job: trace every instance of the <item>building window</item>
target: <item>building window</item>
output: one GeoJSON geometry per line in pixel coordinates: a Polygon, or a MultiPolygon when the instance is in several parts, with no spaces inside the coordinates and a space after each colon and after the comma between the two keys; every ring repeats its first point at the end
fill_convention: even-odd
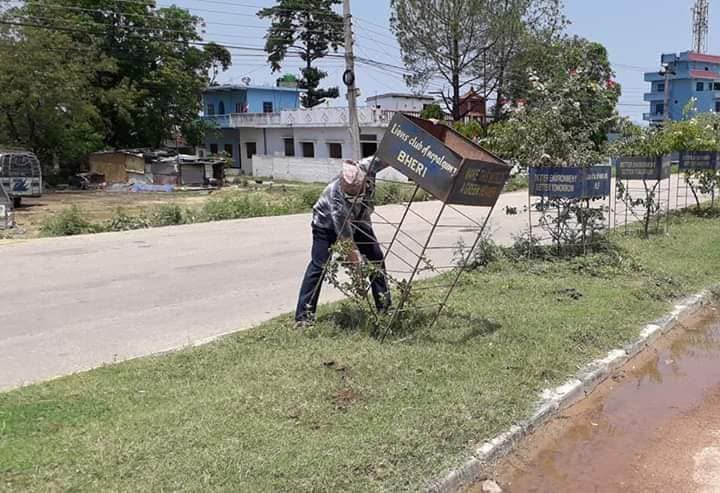
{"type": "Polygon", "coordinates": [[[360,134],[361,146],[361,156],[364,158],[372,156],[376,153],[377,149],[377,135],[373,134],[360,134]]]}
{"type": "Polygon", "coordinates": [[[704,83],[702,82],[697,82],[696,85],[696,91],[700,92],[704,91],[704,83]]]}
{"type": "Polygon", "coordinates": [[[663,115],[665,111],[665,107],[664,103],[657,103],[655,109],[655,114],[658,115],[663,115]]]}
{"type": "Polygon", "coordinates": [[[720,101],[715,101],[715,112],[716,112],[720,113],[720,101]]]}
{"type": "Polygon", "coordinates": [[[232,158],[233,156],[233,145],[231,144],[225,144],[224,147],[224,151],[227,155],[228,157],[232,158]]]}
{"type": "Polygon", "coordinates": [[[220,115],[224,115],[225,113],[225,108],[223,100],[218,103],[218,114],[220,115]]]}
{"type": "Polygon", "coordinates": [[[335,159],[342,159],[342,144],[340,143],[328,143],[328,153],[330,158],[335,159]]]}
{"type": "Polygon", "coordinates": [[[292,138],[285,138],[284,141],[284,155],[290,157],[295,156],[295,146],[294,139],[292,138]]]}
{"type": "Polygon", "coordinates": [[[243,103],[236,103],[235,110],[236,113],[245,113],[247,112],[247,108],[245,104],[243,103]]]}
{"type": "Polygon", "coordinates": [[[218,145],[216,144],[210,144],[210,154],[213,155],[217,155],[218,153],[218,145]]]}
{"type": "Polygon", "coordinates": [[[665,83],[658,83],[656,88],[656,92],[663,92],[665,89],[665,83]]]}
{"type": "Polygon", "coordinates": [[[315,156],[315,152],[314,143],[312,142],[303,142],[301,143],[302,151],[302,156],[306,158],[314,158],[315,156]]]}
{"type": "Polygon", "coordinates": [[[377,149],[377,143],[375,142],[362,142],[361,145],[361,154],[363,158],[369,157],[374,155],[376,153],[377,149]]]}
{"type": "Polygon", "coordinates": [[[271,102],[263,102],[263,112],[266,113],[272,113],[273,111],[273,103],[271,102]]]}
{"type": "Polygon", "coordinates": [[[206,106],[206,111],[208,116],[212,116],[215,115],[214,105],[212,103],[208,103],[206,106]]]}
{"type": "Polygon", "coordinates": [[[720,82],[714,82],[713,85],[713,90],[716,91],[720,91],[720,82]]]}
{"type": "Polygon", "coordinates": [[[257,154],[257,147],[255,142],[248,142],[245,144],[246,148],[246,155],[248,159],[252,159],[253,156],[257,154]]]}

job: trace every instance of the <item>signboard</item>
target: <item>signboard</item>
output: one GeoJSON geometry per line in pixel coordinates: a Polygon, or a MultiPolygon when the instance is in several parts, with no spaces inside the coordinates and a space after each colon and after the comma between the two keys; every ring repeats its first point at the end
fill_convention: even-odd
{"type": "Polygon", "coordinates": [[[454,178],[460,173],[461,158],[451,151],[438,139],[398,112],[391,121],[388,129],[379,146],[377,157],[399,171],[425,190],[441,201],[445,201],[452,189],[454,178]]]}
{"type": "Polygon", "coordinates": [[[692,170],[696,170],[700,171],[705,170],[714,170],[718,169],[718,152],[702,151],[693,152],[687,151],[683,151],[679,153],[679,169],[683,171],[692,170]]]}
{"type": "Polygon", "coordinates": [[[511,167],[447,127],[395,113],[376,153],[377,158],[399,171],[437,199],[450,204],[485,206],[494,206],[509,176],[511,167]]]}
{"type": "Polygon", "coordinates": [[[671,163],[669,159],[631,156],[622,156],[616,162],[616,177],[620,180],[663,180],[669,178],[671,174],[671,163]]]}
{"type": "Polygon", "coordinates": [[[492,207],[497,201],[509,176],[510,170],[507,165],[480,161],[466,161],[447,201],[452,204],[492,207]]]}
{"type": "Polygon", "coordinates": [[[529,169],[529,191],[531,196],[555,198],[585,199],[610,196],[611,183],[611,166],[597,166],[588,168],[574,167],[534,167],[529,169]]]}

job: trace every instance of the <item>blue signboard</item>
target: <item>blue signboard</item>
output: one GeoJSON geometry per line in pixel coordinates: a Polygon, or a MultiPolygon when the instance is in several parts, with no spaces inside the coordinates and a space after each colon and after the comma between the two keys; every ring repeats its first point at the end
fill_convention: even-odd
{"type": "Polygon", "coordinates": [[[529,169],[529,191],[531,196],[554,198],[564,198],[581,199],[605,197],[610,195],[611,171],[611,166],[598,166],[589,168],[575,167],[534,167],[529,169]]]}
{"type": "Polygon", "coordinates": [[[392,120],[377,152],[377,157],[402,173],[442,202],[446,200],[452,188],[454,178],[459,174],[461,165],[461,158],[451,151],[437,138],[403,115],[398,112],[392,120]]]}
{"type": "Polygon", "coordinates": [[[679,169],[683,171],[694,170],[700,171],[705,170],[718,170],[718,153],[709,151],[698,151],[694,152],[686,151],[681,151],[679,154],[679,169]]]}
{"type": "Polygon", "coordinates": [[[509,176],[511,167],[448,127],[397,113],[393,118],[381,142],[376,155],[378,159],[393,167],[436,198],[446,203],[482,206],[494,206],[509,176]]]}
{"type": "Polygon", "coordinates": [[[633,156],[622,156],[616,160],[616,177],[620,180],[653,180],[657,181],[669,178],[671,174],[671,163],[669,159],[665,159],[661,157],[654,158],[633,156]]]}

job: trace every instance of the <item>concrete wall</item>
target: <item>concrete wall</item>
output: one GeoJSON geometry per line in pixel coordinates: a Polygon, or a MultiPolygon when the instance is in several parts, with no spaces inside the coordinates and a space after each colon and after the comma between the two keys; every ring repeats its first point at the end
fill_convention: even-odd
{"type": "MultiPolygon", "coordinates": [[[[290,138],[294,140],[295,157],[303,158],[303,142],[310,142],[314,145],[315,159],[330,159],[329,146],[330,142],[340,144],[342,149],[342,159],[350,159],[353,153],[348,130],[343,127],[289,127],[283,128],[250,128],[224,129],[211,132],[207,135],[205,145],[207,152],[211,154],[213,143],[219,153],[224,151],[226,145],[232,146],[233,166],[240,169],[246,174],[253,174],[252,158],[248,156],[248,144],[255,143],[256,154],[285,157],[285,139],[290,138]]],[[[363,136],[375,135],[378,146],[386,130],[381,127],[365,127],[360,130],[363,136]]]]}
{"type": "MultiPolygon", "coordinates": [[[[257,176],[271,176],[275,179],[291,180],[311,183],[316,182],[328,183],[339,175],[343,160],[335,159],[314,159],[291,157],[256,155],[252,161],[252,175],[257,176]]],[[[379,173],[378,178],[382,180],[389,180],[401,182],[408,182],[407,178],[393,169],[389,168],[379,173]]]]}

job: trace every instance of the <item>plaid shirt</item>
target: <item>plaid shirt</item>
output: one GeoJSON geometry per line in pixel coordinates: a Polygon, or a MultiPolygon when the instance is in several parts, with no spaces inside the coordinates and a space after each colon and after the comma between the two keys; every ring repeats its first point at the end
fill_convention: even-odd
{"type": "Polygon", "coordinates": [[[348,196],[342,191],[340,179],[336,178],[327,185],[313,208],[313,216],[312,225],[317,228],[333,230],[339,238],[348,239],[353,239],[352,223],[363,222],[369,224],[375,205],[376,177],[377,173],[388,166],[378,160],[372,158],[361,161],[359,165],[366,173],[366,185],[364,194],[357,198],[348,196]]]}

